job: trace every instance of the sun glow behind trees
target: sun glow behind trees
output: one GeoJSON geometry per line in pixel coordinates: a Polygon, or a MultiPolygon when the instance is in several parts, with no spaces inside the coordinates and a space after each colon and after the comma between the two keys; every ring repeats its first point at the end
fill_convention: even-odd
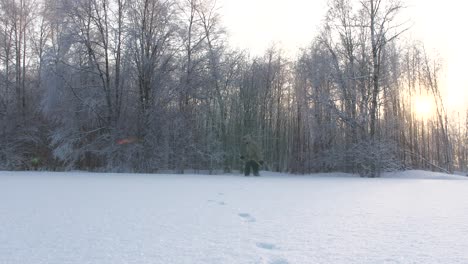
{"type": "Polygon", "coordinates": [[[434,116],[434,107],[433,98],[427,95],[417,95],[413,97],[414,112],[417,117],[418,118],[422,119],[422,120],[430,118],[434,116]]]}
{"type": "Polygon", "coordinates": [[[429,52],[440,58],[442,62],[444,75],[441,78],[441,88],[448,112],[450,117],[455,119],[456,112],[465,112],[468,108],[468,76],[466,73],[466,63],[468,60],[468,52],[466,52],[466,44],[468,41],[468,36],[466,33],[466,12],[468,9],[468,1],[448,0],[444,1],[430,0],[408,0],[408,14],[411,15],[414,25],[410,35],[423,41],[429,52]]]}

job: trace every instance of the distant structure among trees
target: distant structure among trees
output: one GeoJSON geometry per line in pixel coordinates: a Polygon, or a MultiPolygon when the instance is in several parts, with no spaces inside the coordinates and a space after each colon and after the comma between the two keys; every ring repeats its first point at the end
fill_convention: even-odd
{"type": "Polygon", "coordinates": [[[439,86],[441,63],[428,55],[421,43],[406,41],[403,35],[408,29],[398,16],[404,5],[397,1],[368,0],[357,3],[349,0],[334,0],[329,2],[329,9],[320,32],[308,48],[301,50],[297,59],[287,58],[279,47],[271,47],[263,56],[252,57],[245,51],[230,48],[214,0],[0,0],[0,169],[18,170],[35,168],[53,170],[77,169],[115,171],[154,172],[165,170],[232,170],[242,167],[239,158],[241,137],[248,132],[263,146],[265,163],[273,170],[300,173],[327,171],[345,171],[373,177],[387,170],[415,168],[443,171],[467,170],[468,114],[461,114],[455,122],[448,117],[439,86]],[[435,108],[429,116],[420,116],[415,109],[415,99],[422,95],[430,97],[435,108]]]}

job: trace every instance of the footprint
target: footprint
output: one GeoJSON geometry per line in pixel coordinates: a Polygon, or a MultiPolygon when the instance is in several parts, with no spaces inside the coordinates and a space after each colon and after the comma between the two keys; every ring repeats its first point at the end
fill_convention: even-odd
{"type": "Polygon", "coordinates": [[[227,204],[223,201],[210,200],[212,199],[206,201],[209,203],[215,203],[219,205],[225,205],[227,204]]]}
{"type": "Polygon", "coordinates": [[[254,222],[256,221],[255,218],[250,215],[251,214],[245,213],[239,213],[238,215],[246,221],[249,222],[254,222]]]}
{"type": "Polygon", "coordinates": [[[276,259],[275,259],[269,262],[269,264],[289,264],[289,263],[286,259],[280,258],[276,259]]]}
{"type": "Polygon", "coordinates": [[[273,250],[277,248],[275,244],[270,243],[258,242],[260,243],[256,243],[256,246],[260,248],[269,250],[273,250]]]}

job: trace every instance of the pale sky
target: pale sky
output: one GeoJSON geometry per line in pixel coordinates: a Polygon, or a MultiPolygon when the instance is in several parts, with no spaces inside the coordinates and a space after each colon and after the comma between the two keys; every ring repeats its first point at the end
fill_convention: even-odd
{"type": "MultiPolygon", "coordinates": [[[[295,53],[298,48],[307,46],[317,34],[327,8],[327,0],[218,0],[224,24],[228,31],[231,45],[241,48],[250,50],[252,55],[260,55],[275,42],[291,54],[295,53]]],[[[443,60],[446,71],[443,73],[445,93],[447,99],[446,103],[448,107],[455,109],[467,108],[468,102],[468,46],[468,1],[462,0],[402,0],[408,8],[400,16],[410,20],[413,26],[406,36],[423,42],[429,52],[437,54],[443,60]]]]}

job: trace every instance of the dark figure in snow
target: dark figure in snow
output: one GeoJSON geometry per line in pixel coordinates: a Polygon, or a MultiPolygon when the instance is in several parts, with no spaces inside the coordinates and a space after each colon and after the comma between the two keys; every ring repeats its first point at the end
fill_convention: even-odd
{"type": "Polygon", "coordinates": [[[33,157],[31,160],[31,164],[33,169],[36,170],[38,170],[39,164],[40,166],[40,161],[39,157],[33,157]]]}
{"type": "Polygon", "coordinates": [[[264,164],[263,163],[262,157],[260,149],[254,140],[248,135],[247,135],[242,138],[243,148],[243,153],[240,158],[245,161],[244,175],[249,176],[252,169],[254,177],[255,176],[259,176],[259,167],[264,164]]]}

